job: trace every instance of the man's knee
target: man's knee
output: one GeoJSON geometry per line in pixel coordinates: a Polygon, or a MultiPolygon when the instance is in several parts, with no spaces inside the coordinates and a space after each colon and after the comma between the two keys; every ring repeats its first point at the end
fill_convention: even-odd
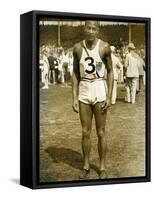
{"type": "Polygon", "coordinates": [[[105,128],[99,128],[101,129],[97,129],[97,134],[98,138],[101,138],[105,136],[105,128]]]}
{"type": "Polygon", "coordinates": [[[90,128],[83,128],[82,131],[82,137],[86,138],[90,138],[90,134],[91,130],[90,128]]]}

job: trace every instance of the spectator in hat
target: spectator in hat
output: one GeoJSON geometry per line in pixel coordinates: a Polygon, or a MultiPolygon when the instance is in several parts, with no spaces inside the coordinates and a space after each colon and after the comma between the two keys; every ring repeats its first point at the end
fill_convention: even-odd
{"type": "Polygon", "coordinates": [[[126,56],[125,62],[126,74],[126,94],[125,101],[129,103],[135,104],[136,93],[137,83],[139,77],[138,62],[138,56],[135,52],[135,48],[136,49],[133,43],[129,43],[128,48],[129,52],[126,56]]]}

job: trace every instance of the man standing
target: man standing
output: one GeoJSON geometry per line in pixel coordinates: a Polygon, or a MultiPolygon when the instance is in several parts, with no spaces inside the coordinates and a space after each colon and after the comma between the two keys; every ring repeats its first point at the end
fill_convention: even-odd
{"type": "Polygon", "coordinates": [[[69,61],[68,55],[68,51],[67,53],[66,49],[63,55],[63,67],[62,65],[64,76],[64,81],[67,86],[69,79],[68,65],[69,61]]]}
{"type": "Polygon", "coordinates": [[[138,60],[138,56],[135,52],[135,47],[133,43],[130,43],[128,46],[129,52],[126,56],[125,62],[126,72],[126,95],[125,100],[129,103],[135,104],[136,92],[137,85],[137,81],[139,77],[139,72],[138,67],[139,63],[138,60]]]}
{"type": "Polygon", "coordinates": [[[48,89],[49,88],[48,85],[48,81],[49,67],[48,56],[48,52],[45,50],[43,53],[43,57],[42,62],[43,60],[43,64],[42,71],[43,69],[42,74],[43,72],[43,78],[42,79],[44,83],[44,87],[43,85],[42,89],[48,89]]]}
{"type": "Polygon", "coordinates": [[[100,163],[99,168],[100,171],[99,176],[100,179],[106,178],[106,170],[105,166],[106,152],[106,138],[105,127],[106,121],[107,109],[110,105],[112,91],[113,79],[113,73],[111,57],[111,51],[109,45],[96,37],[99,30],[98,21],[85,21],[85,31],[86,39],[76,44],[75,45],[73,51],[73,63],[72,86],[73,110],[78,113],[79,112],[82,129],[82,140],[83,162],[83,168],[82,173],[79,177],[82,179],[88,178],[90,173],[90,165],[89,160],[91,144],[90,138],[91,134],[92,122],[93,114],[95,118],[97,137],[98,135],[98,150],[100,163]],[[104,73],[106,67],[107,72],[108,86],[108,91],[104,77],[104,73]]]}
{"type": "Polygon", "coordinates": [[[116,102],[117,94],[117,85],[119,70],[123,68],[123,66],[118,57],[115,56],[115,54],[116,48],[113,46],[109,47],[111,48],[111,53],[112,51],[111,55],[112,61],[113,70],[114,78],[113,87],[112,94],[111,103],[113,106],[116,102]]]}
{"type": "Polygon", "coordinates": [[[58,81],[58,61],[56,57],[52,52],[51,54],[48,58],[48,60],[50,68],[49,76],[49,80],[50,82],[52,77],[52,79],[53,84],[56,84],[58,81]]]}
{"type": "Polygon", "coordinates": [[[144,83],[143,85],[143,81],[145,72],[145,63],[141,56],[140,52],[139,54],[138,60],[139,64],[138,66],[139,74],[139,88],[138,86],[139,91],[142,91],[144,83]]]}

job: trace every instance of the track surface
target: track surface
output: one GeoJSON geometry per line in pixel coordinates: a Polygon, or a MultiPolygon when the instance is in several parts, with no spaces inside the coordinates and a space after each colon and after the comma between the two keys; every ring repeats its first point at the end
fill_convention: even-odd
{"type": "MultiPolygon", "coordinates": [[[[79,174],[81,173],[82,165],[81,134],[81,127],[78,114],[73,112],[71,104],[71,86],[66,87],[61,85],[51,85],[48,90],[44,90],[40,89],[40,182],[64,181],[79,180],[79,174]]],[[[119,85],[118,90],[118,99],[116,105],[112,106],[108,111],[106,128],[108,149],[107,152],[107,168],[108,178],[130,177],[141,176],[145,176],[145,95],[143,91],[137,95],[137,101],[135,105],[129,104],[124,102],[124,93],[125,95],[124,85],[119,85]]],[[[91,142],[92,142],[90,158],[91,168],[91,172],[90,179],[98,179],[98,163],[97,140],[94,121],[94,118],[91,137],[91,142]]]]}

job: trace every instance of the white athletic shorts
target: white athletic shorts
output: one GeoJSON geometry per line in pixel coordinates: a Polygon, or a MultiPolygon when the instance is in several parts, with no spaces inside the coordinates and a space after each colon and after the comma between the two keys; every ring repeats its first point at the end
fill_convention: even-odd
{"type": "Polygon", "coordinates": [[[93,80],[81,80],[79,86],[79,96],[78,100],[81,102],[86,103],[84,104],[89,104],[93,105],[97,103],[98,102],[102,102],[106,100],[107,94],[107,87],[106,80],[102,79],[97,79],[93,80]]]}

